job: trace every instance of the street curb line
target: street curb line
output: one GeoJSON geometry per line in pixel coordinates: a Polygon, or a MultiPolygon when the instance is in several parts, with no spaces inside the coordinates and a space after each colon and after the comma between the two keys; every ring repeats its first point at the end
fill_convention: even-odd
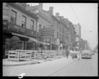
{"type": "MultiPolygon", "coordinates": [[[[58,59],[58,58],[54,59],[50,59],[42,61],[33,62],[27,63],[15,64],[9,64],[11,65],[7,64],[3,64],[3,66],[19,66],[24,65],[35,64],[39,64],[44,62],[51,61],[58,59]]],[[[60,57],[59,59],[61,59],[60,57]]]]}

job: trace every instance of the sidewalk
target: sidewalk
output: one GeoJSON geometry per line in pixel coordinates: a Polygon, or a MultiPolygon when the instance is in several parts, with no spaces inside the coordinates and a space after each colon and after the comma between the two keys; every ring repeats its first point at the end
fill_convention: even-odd
{"type": "Polygon", "coordinates": [[[3,66],[17,66],[24,65],[33,64],[37,64],[49,61],[53,61],[54,60],[62,58],[60,57],[56,57],[54,58],[41,59],[34,59],[27,61],[10,61],[7,59],[3,59],[3,66]]]}
{"type": "Polygon", "coordinates": [[[16,66],[23,65],[32,64],[36,64],[41,62],[37,60],[25,61],[10,61],[7,59],[3,59],[3,66],[16,66]]]}
{"type": "Polygon", "coordinates": [[[62,69],[65,67],[66,69],[66,65],[68,65],[72,63],[73,62],[71,57],[65,58],[67,57],[64,57],[60,58],[52,59],[52,61],[49,61],[49,59],[44,62],[43,62],[39,64],[31,64],[16,66],[3,66],[3,76],[18,76],[22,73],[26,73],[25,76],[49,76],[55,72],[57,71],[61,71],[59,70],[62,69]]]}

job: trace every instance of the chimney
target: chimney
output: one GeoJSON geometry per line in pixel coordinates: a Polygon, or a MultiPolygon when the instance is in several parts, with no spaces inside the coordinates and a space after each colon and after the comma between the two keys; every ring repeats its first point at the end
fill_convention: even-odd
{"type": "Polygon", "coordinates": [[[53,15],[53,7],[49,7],[49,13],[53,15]]]}
{"type": "Polygon", "coordinates": [[[59,13],[57,11],[56,16],[57,17],[59,17],[59,13]]]}

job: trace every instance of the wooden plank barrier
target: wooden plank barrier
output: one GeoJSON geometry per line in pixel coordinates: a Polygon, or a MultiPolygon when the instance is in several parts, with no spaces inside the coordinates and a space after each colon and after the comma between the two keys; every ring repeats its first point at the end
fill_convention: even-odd
{"type": "Polygon", "coordinates": [[[14,50],[10,50],[9,52],[8,50],[8,60],[19,61],[18,53],[14,50]]]}
{"type": "Polygon", "coordinates": [[[28,50],[10,50],[8,53],[8,60],[18,60],[16,61],[25,60],[31,60],[32,58],[32,52],[34,51],[28,50]]]}
{"type": "Polygon", "coordinates": [[[19,55],[20,60],[31,60],[32,58],[32,51],[30,50],[24,50],[20,52],[19,55]]]}

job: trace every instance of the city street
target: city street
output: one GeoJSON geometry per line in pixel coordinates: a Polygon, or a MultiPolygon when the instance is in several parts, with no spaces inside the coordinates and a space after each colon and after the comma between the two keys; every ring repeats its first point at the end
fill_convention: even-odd
{"type": "Polygon", "coordinates": [[[94,59],[83,59],[80,61],[75,61],[70,64],[71,65],[66,65],[66,67],[61,69],[62,70],[60,70],[56,72],[51,74],[51,75],[56,76],[97,76],[98,74],[98,62],[97,55],[96,55],[92,57],[94,59]]]}
{"type": "Polygon", "coordinates": [[[2,6],[2,10],[3,14],[2,16],[3,32],[3,40],[2,44],[3,50],[2,66],[3,72],[3,76],[14,76],[23,77],[20,75],[24,74],[24,76],[97,76],[98,74],[98,53],[92,53],[98,51],[97,30],[97,14],[98,8],[97,10],[98,4],[96,3],[91,4],[81,3],[77,4],[59,3],[35,3],[28,3],[30,2],[24,3],[20,3],[18,2],[14,3],[10,3],[4,2],[2,6]],[[91,57],[92,54],[95,54],[89,59],[81,59],[91,57]]]}
{"type": "Polygon", "coordinates": [[[82,59],[79,61],[76,59],[72,60],[72,59],[70,56],[67,60],[67,58],[63,58],[51,61],[44,62],[39,64],[35,64],[31,65],[32,64],[28,65],[16,66],[3,66],[3,76],[18,76],[23,73],[25,73],[25,76],[97,76],[98,70],[97,68],[98,66],[97,54],[96,54],[91,58],[93,59],[82,59]]]}

